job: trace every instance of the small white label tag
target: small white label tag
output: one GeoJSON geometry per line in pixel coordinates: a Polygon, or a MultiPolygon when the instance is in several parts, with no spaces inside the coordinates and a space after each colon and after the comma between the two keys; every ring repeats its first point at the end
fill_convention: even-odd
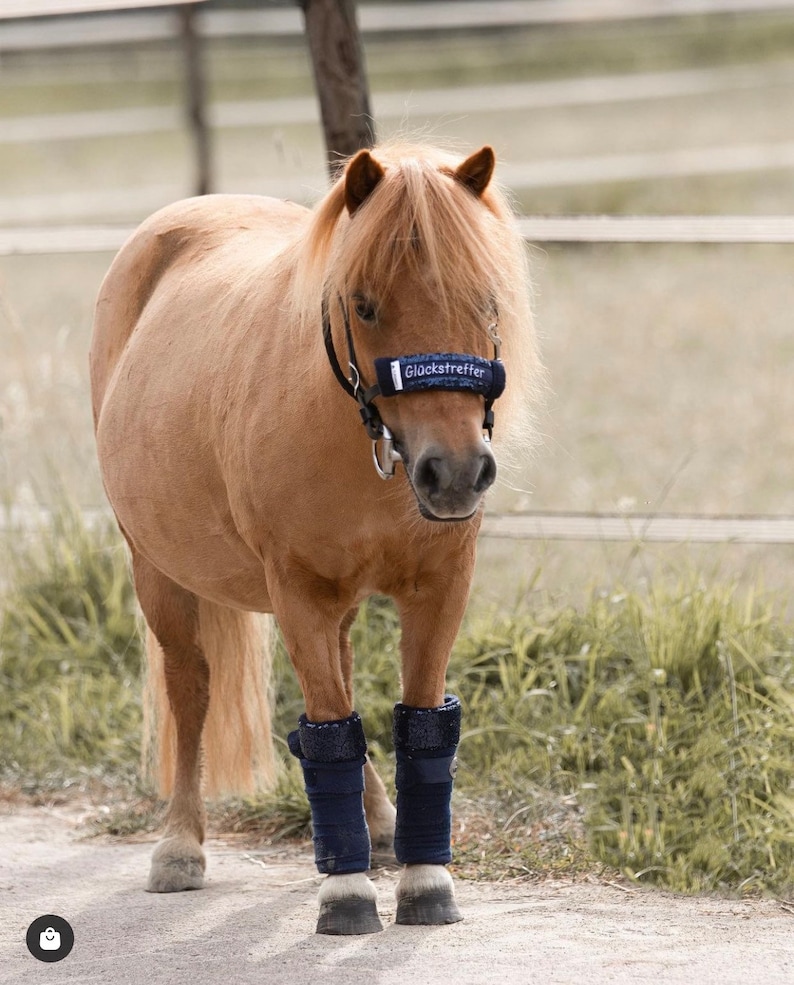
{"type": "Polygon", "coordinates": [[[399,360],[392,360],[390,365],[392,378],[395,390],[400,391],[404,390],[403,382],[399,360]]]}

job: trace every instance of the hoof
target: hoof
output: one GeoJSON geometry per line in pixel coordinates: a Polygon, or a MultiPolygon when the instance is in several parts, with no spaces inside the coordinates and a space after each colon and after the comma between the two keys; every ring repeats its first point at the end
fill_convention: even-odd
{"type": "Polygon", "coordinates": [[[378,915],[375,900],[360,898],[348,898],[346,899],[334,899],[321,903],[319,917],[316,930],[317,934],[336,935],[361,935],[377,933],[383,930],[383,926],[378,915]]]}
{"type": "Polygon", "coordinates": [[[458,907],[452,890],[448,888],[436,889],[417,896],[403,896],[398,902],[395,923],[405,925],[418,925],[433,926],[460,922],[463,918],[458,907]]]}
{"type": "Polygon", "coordinates": [[[406,925],[418,925],[433,926],[455,923],[463,919],[455,899],[453,880],[445,867],[440,864],[415,864],[406,866],[397,889],[397,905],[396,923],[406,925]]]}
{"type": "Polygon", "coordinates": [[[180,839],[167,838],[158,845],[154,853],[148,881],[146,888],[148,892],[162,893],[201,889],[204,883],[205,857],[198,846],[193,848],[180,839]]]}

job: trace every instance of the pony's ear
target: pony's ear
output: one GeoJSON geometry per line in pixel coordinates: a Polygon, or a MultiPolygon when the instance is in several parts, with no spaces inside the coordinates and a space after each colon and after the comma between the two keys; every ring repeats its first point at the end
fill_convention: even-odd
{"type": "Polygon", "coordinates": [[[355,212],[372,192],[385,173],[380,163],[373,158],[368,150],[364,149],[356,154],[347,167],[345,178],[345,204],[351,216],[355,212]]]}
{"type": "Polygon", "coordinates": [[[462,162],[454,171],[454,177],[478,197],[482,195],[491,180],[495,165],[495,155],[491,146],[486,145],[462,162]]]}

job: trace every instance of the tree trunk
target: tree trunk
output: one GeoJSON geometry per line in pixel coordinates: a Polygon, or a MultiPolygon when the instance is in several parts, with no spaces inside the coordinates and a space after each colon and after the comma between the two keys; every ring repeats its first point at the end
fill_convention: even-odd
{"type": "Polygon", "coordinates": [[[374,122],[371,115],[368,88],[362,47],[356,19],[354,0],[300,0],[303,11],[326,144],[328,165],[332,179],[336,177],[342,159],[374,144],[374,122]]]}

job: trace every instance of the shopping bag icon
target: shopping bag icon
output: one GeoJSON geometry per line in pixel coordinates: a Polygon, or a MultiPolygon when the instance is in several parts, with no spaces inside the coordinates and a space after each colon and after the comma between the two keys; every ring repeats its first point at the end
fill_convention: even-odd
{"type": "Polygon", "coordinates": [[[59,932],[48,926],[44,931],[40,933],[39,944],[41,950],[50,951],[59,950],[61,946],[61,936],[59,932]]]}

